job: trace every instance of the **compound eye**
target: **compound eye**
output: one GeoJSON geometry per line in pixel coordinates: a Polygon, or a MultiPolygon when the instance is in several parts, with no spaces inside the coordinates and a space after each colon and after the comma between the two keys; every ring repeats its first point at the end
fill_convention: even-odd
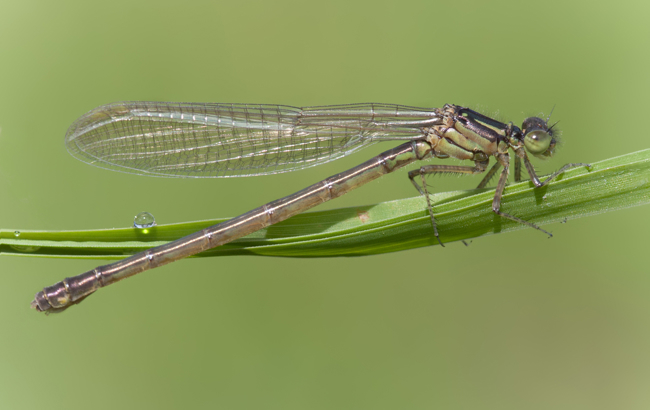
{"type": "Polygon", "coordinates": [[[544,153],[549,148],[552,138],[547,132],[540,130],[536,130],[530,132],[525,135],[524,140],[524,144],[526,148],[531,154],[535,155],[544,153]]]}

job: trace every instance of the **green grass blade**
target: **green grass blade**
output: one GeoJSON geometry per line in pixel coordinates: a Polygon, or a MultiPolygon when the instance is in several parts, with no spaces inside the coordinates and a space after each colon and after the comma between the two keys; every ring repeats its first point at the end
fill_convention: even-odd
{"type": "MultiPolygon", "coordinates": [[[[205,252],[197,256],[256,255],[296,257],[357,256],[398,251],[436,244],[424,199],[417,197],[381,203],[374,205],[304,213],[226,245],[205,252]]],[[[503,197],[502,210],[539,225],[547,224],[650,203],[650,149],[594,163],[592,169],[579,168],[568,171],[548,186],[535,189],[530,181],[508,186],[503,197]]],[[[159,226],[150,229],[148,233],[133,228],[80,231],[22,231],[16,237],[15,230],[0,230],[0,254],[47,257],[118,259],[181,237],[228,219],[211,220],[159,226]]],[[[485,235],[529,228],[517,223],[499,217],[490,212],[494,189],[449,192],[431,195],[435,214],[442,240],[447,243],[474,238],[485,235]]]]}

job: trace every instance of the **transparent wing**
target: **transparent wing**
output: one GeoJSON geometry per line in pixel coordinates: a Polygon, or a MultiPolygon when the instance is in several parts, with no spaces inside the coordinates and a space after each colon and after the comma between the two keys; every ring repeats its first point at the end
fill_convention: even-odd
{"type": "Polygon", "coordinates": [[[422,137],[421,128],[440,123],[440,117],[434,110],[385,104],[362,104],[299,108],[275,105],[143,102],[120,102],[101,106],[87,113],[72,124],[67,133],[65,141],[69,152],[79,160],[100,167],[135,174],[174,177],[223,177],[271,174],[301,169],[332,161],[378,141],[388,139],[413,139],[422,137]]]}

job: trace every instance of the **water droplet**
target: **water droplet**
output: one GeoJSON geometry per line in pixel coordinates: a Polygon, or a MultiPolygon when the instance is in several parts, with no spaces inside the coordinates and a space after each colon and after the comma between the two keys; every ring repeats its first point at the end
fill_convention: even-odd
{"type": "Polygon", "coordinates": [[[135,216],[133,226],[137,228],[141,229],[150,228],[157,225],[154,217],[151,213],[146,212],[142,212],[135,216]]]}
{"type": "Polygon", "coordinates": [[[14,234],[15,237],[19,237],[21,233],[20,231],[15,231],[14,234]]]}
{"type": "Polygon", "coordinates": [[[37,246],[17,245],[10,245],[11,248],[17,251],[22,252],[30,253],[31,252],[35,252],[39,250],[40,248],[41,247],[37,246]]]}

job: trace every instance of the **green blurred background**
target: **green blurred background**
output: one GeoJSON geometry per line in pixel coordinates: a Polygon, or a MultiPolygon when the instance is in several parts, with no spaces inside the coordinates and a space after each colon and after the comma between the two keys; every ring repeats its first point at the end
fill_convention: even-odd
{"type": "MultiPolygon", "coordinates": [[[[99,262],[0,257],[0,409],[156,408],[299,409],[647,409],[650,405],[650,277],[647,260],[650,207],[642,207],[549,226],[553,239],[531,230],[479,238],[467,248],[460,243],[364,258],[293,259],[246,256],[180,261],[105,289],[64,314],[47,316],[28,309],[32,295],[43,287],[92,268],[99,262]]],[[[98,105],[121,100],[277,103],[301,106],[375,101],[430,107],[462,103],[519,123],[527,115],[551,111],[563,130],[564,143],[553,160],[535,164],[546,174],[568,162],[593,162],[648,147],[647,119],[650,108],[650,4],[646,1],[591,2],[583,1],[372,1],[299,2],[295,1],[116,1],[107,2],[45,1],[1,2],[0,12],[0,227],[16,229],[84,229],[128,226],[137,212],[148,210],[162,223],[234,216],[348,168],[396,144],[384,144],[327,165],[294,173],[254,178],[199,180],[146,178],[101,170],[72,159],[63,146],[64,131],[79,116],[98,105]]],[[[319,209],[370,204],[415,195],[404,170],[374,182],[319,209]]],[[[480,178],[433,179],[438,191],[474,187],[480,178]]]]}

